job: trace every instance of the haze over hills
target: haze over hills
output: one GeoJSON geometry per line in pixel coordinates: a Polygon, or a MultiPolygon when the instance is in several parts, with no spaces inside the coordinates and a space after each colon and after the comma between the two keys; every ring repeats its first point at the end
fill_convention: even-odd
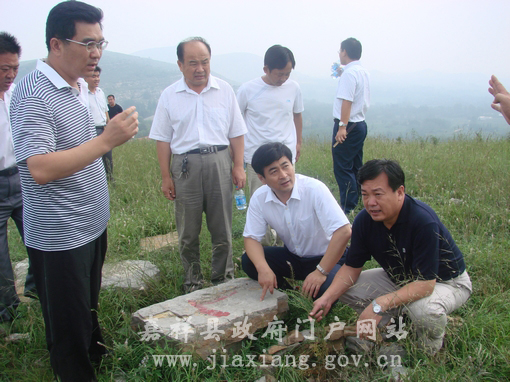
{"type": "MultiPolygon", "coordinates": [[[[398,75],[371,71],[371,106],[367,114],[369,134],[386,136],[390,138],[424,138],[431,136],[442,139],[450,137],[457,133],[480,133],[484,135],[505,136],[510,130],[503,118],[490,108],[491,97],[487,92],[487,78],[479,74],[446,74],[428,70],[398,75]]],[[[175,47],[143,50],[130,55],[108,51],[104,52],[100,65],[103,70],[100,87],[108,94],[115,94],[118,103],[124,107],[135,105],[140,115],[140,131],[138,136],[147,136],[160,93],[170,84],[182,77],[176,62],[175,47]]],[[[330,139],[332,128],[332,106],[338,80],[330,77],[330,68],[323,68],[313,77],[300,73],[298,60],[291,77],[300,84],[303,94],[305,108],[304,117],[304,136],[313,136],[319,139],[330,139]]],[[[240,84],[263,74],[263,57],[247,53],[234,53],[217,55],[212,54],[211,67],[213,74],[228,81],[236,91],[240,84]]],[[[17,81],[34,68],[36,60],[22,62],[17,81]]],[[[507,84],[510,80],[501,79],[507,84]]]]}

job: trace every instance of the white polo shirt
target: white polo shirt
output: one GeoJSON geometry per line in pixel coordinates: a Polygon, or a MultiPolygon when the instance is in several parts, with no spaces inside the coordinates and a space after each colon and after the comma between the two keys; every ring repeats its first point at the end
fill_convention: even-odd
{"type": "Polygon", "coordinates": [[[294,121],[294,113],[302,113],[304,109],[301,91],[298,83],[290,79],[280,86],[273,86],[266,83],[259,77],[244,84],[238,89],[237,96],[240,109],[246,123],[248,131],[245,137],[244,161],[251,164],[251,160],[254,153],[261,145],[271,142],[279,142],[285,144],[292,152],[294,162],[296,157],[297,136],[294,121]]]}
{"type": "Polygon", "coordinates": [[[370,105],[370,93],[369,74],[367,70],[363,67],[359,61],[353,61],[346,65],[338,83],[337,92],[333,107],[333,117],[339,119],[341,118],[341,110],[342,100],[352,101],[351,114],[350,112],[349,122],[360,122],[365,120],[365,115],[366,111],[370,105]]]}
{"type": "Polygon", "coordinates": [[[232,87],[226,82],[211,75],[205,89],[199,94],[189,88],[183,78],[166,88],[161,95],[154,117],[149,137],[157,141],[169,142],[173,154],[182,154],[191,150],[214,145],[230,145],[229,139],[244,135],[247,131],[232,87]]]}
{"type": "Polygon", "coordinates": [[[13,83],[10,88],[4,94],[4,100],[0,99],[0,171],[12,167],[16,165],[16,161],[14,153],[11,128],[9,118],[9,109],[11,96],[15,86],[13,83]]]}
{"type": "Polygon", "coordinates": [[[95,90],[95,93],[93,93],[88,89],[89,105],[90,110],[95,126],[105,126],[107,123],[106,114],[108,110],[108,106],[106,98],[104,93],[101,88],[97,87],[95,90]]]}
{"type": "Polygon", "coordinates": [[[332,235],[339,228],[349,223],[349,221],[326,185],[319,180],[302,175],[296,174],[295,181],[291,196],[286,205],[281,202],[267,185],[258,188],[252,196],[250,200],[243,237],[248,237],[260,242],[266,233],[266,228],[268,224],[275,229],[289,251],[301,257],[321,256],[325,254],[332,235]]]}

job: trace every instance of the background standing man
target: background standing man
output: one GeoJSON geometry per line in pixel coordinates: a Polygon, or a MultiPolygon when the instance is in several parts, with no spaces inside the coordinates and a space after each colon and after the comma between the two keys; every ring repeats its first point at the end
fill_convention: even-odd
{"type": "Polygon", "coordinates": [[[347,215],[357,206],[359,198],[359,189],[356,177],[358,170],[362,165],[364,140],[367,134],[367,126],[365,120],[365,114],[370,102],[369,72],[359,62],[362,52],[362,47],[360,42],[352,37],[342,41],[339,55],[341,64],[345,66],[339,81],[333,109],[334,124],[333,137],[333,145],[332,151],[335,177],[339,187],[341,206],[347,215]]]}
{"type": "MultiPolygon", "coordinates": [[[[97,135],[101,135],[110,118],[107,109],[107,103],[105,94],[101,88],[99,88],[101,70],[100,66],[96,66],[93,76],[84,78],[88,85],[89,106],[96,129],[97,135]]],[[[102,158],[105,168],[108,180],[113,181],[113,162],[112,151],[108,151],[102,158]]]]}
{"type": "Polygon", "coordinates": [[[245,137],[245,147],[244,160],[247,165],[247,175],[251,196],[262,184],[251,165],[252,156],[261,145],[271,142],[281,142],[291,149],[295,163],[299,159],[302,140],[302,113],[304,109],[300,87],[297,82],[289,79],[291,73],[295,66],[295,60],[292,52],[287,48],[280,45],[274,45],[266,51],[264,59],[264,75],[241,85],[237,93],[237,99],[247,127],[248,132],[245,137]]]}
{"type": "MultiPolygon", "coordinates": [[[[274,45],[266,51],[264,59],[264,75],[244,84],[238,89],[237,97],[240,108],[247,126],[248,132],[245,137],[245,147],[244,160],[246,167],[250,198],[257,189],[263,185],[251,165],[253,153],[262,145],[271,142],[281,142],[291,149],[293,157],[296,162],[299,158],[302,141],[302,113],[304,109],[300,87],[297,82],[289,79],[291,73],[295,66],[295,60],[291,50],[280,45],[274,45]]],[[[271,227],[268,226],[265,237],[262,241],[263,245],[272,246],[276,239],[271,235],[271,227]]]]}
{"type": "Polygon", "coordinates": [[[245,126],[233,90],[228,83],[210,75],[211,48],[201,36],[182,41],[177,47],[178,65],[184,77],[165,89],[159,100],[149,137],[157,141],[157,152],[162,178],[162,191],[166,198],[175,201],[175,212],[181,260],[185,271],[183,288],[185,293],[201,288],[203,280],[200,264],[199,236],[202,224],[202,213],[205,212],[212,243],[212,264],[211,281],[216,284],[233,277],[232,244],[232,182],[239,188],[243,188],[246,180],[243,163],[245,126]],[[232,158],[227,148],[230,143],[232,158]]]}
{"type": "Polygon", "coordinates": [[[405,175],[397,162],[376,159],[368,162],[361,168],[358,174],[365,209],[358,214],[353,223],[351,243],[344,264],[338,272],[332,284],[320,299],[316,300],[310,315],[320,320],[330,309],[332,304],[337,300],[349,305],[360,314],[359,321],[372,320],[382,328],[393,318],[406,311],[415,326],[420,347],[433,354],[441,348],[447,322],[447,315],[462,306],[470,296],[472,288],[462,253],[455,243],[451,235],[430,206],[405,194],[405,175]],[[362,271],[363,265],[373,257],[381,267],[362,271]]]}
{"type": "Polygon", "coordinates": [[[55,6],[48,15],[46,26],[46,44],[49,52],[46,62],[38,61],[36,69],[21,80],[14,92],[11,104],[11,120],[15,153],[19,168],[23,190],[25,241],[32,265],[46,328],[46,337],[52,368],[61,381],[96,381],[92,360],[97,362],[106,351],[97,316],[102,267],[106,252],[107,240],[106,228],[109,217],[109,196],[102,155],[133,137],[138,131],[137,114],[132,106],[107,125],[103,134],[98,137],[88,107],[87,85],[83,78],[91,77],[107,44],[103,36],[101,22],[103,14],[100,9],[78,1],[66,1],[55,6]]]}
{"type": "MultiPolygon", "coordinates": [[[[17,75],[19,67],[19,57],[21,53],[21,48],[15,37],[2,31],[0,37],[0,323],[10,321],[14,318],[16,309],[20,302],[16,292],[13,271],[9,253],[7,230],[7,225],[9,217],[13,219],[22,238],[24,237],[23,226],[23,218],[22,197],[20,179],[14,153],[9,115],[9,109],[12,93],[15,86],[13,82],[17,75]]],[[[29,268],[25,286],[25,294],[35,293],[35,285],[29,268]]]]}
{"type": "Polygon", "coordinates": [[[109,118],[111,119],[116,115],[122,112],[124,110],[123,109],[120,105],[116,104],[115,97],[114,95],[108,95],[107,99],[108,101],[108,110],[109,118]]]}
{"type": "Polygon", "coordinates": [[[252,158],[253,168],[264,185],[255,192],[250,202],[243,236],[246,252],[242,258],[243,269],[252,279],[257,280],[263,289],[261,300],[268,289],[272,295],[274,288],[288,289],[289,285],[283,277],[304,280],[302,290],[305,295],[315,298],[328,288],[340,266],[339,262],[349,240],[351,232],[349,221],[325,184],[315,179],[294,173],[291,150],[281,143],[268,143],[257,149],[252,158]],[[261,241],[268,223],[274,228],[285,244],[283,247],[262,246],[261,241]]]}

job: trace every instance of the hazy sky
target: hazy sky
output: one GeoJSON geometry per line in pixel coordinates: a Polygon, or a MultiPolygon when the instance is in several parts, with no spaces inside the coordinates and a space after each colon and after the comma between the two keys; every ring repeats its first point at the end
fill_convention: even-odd
{"type": "MultiPolygon", "coordinates": [[[[338,60],[339,43],[344,39],[351,36],[359,39],[363,46],[362,62],[370,69],[393,73],[418,71],[428,69],[451,73],[475,72],[509,77],[510,65],[510,0],[360,0],[354,1],[306,0],[192,0],[188,1],[148,0],[94,0],[88,2],[104,10],[104,36],[109,42],[108,50],[129,54],[142,49],[173,46],[186,37],[198,35],[207,39],[211,45],[213,54],[212,67],[214,71],[214,54],[237,52],[248,52],[263,56],[267,48],[275,43],[290,47],[296,58],[296,70],[320,77],[329,76],[332,62],[338,60]]],[[[23,49],[22,60],[45,57],[46,53],[44,38],[46,17],[49,11],[59,1],[49,0],[0,0],[2,19],[0,29],[12,33],[20,40],[23,49]]]]}

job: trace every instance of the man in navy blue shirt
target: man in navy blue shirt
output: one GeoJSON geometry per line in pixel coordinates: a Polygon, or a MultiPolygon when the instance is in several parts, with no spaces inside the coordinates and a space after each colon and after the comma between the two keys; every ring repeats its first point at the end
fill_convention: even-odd
{"type": "Polygon", "coordinates": [[[358,177],[365,209],[356,216],[352,229],[351,245],[346,256],[345,264],[338,272],[332,284],[320,299],[316,300],[310,315],[320,321],[338,299],[355,309],[360,315],[358,322],[373,319],[380,328],[386,326],[390,320],[404,312],[411,318],[416,329],[419,345],[432,354],[436,353],[442,346],[448,314],[463,305],[470,296],[472,289],[462,254],[450,234],[430,206],[405,194],[405,176],[398,163],[388,160],[370,160],[359,170],[358,177]],[[363,271],[362,266],[373,257],[382,267],[363,271]]]}

